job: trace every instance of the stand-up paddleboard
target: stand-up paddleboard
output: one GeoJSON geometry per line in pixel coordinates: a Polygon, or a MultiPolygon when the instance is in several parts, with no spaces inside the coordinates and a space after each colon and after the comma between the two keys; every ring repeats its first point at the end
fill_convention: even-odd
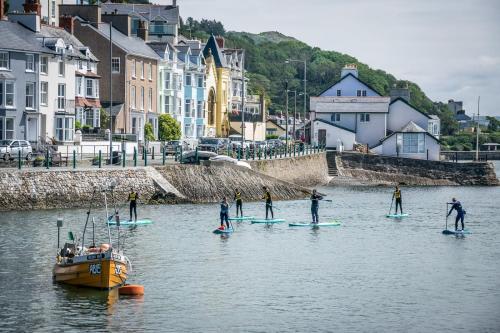
{"type": "Polygon", "coordinates": [[[400,218],[407,217],[410,215],[406,213],[403,214],[387,214],[386,217],[391,218],[400,218]]]}
{"type": "Polygon", "coordinates": [[[310,227],[314,228],[321,227],[327,227],[340,226],[341,224],[341,223],[334,221],[336,222],[317,223],[289,223],[289,227],[310,227]]]}
{"type": "Polygon", "coordinates": [[[233,232],[234,231],[233,228],[229,227],[231,228],[219,229],[219,228],[214,230],[213,233],[216,234],[229,234],[233,232]]]}
{"type": "Polygon", "coordinates": [[[252,222],[250,223],[255,224],[272,224],[281,223],[285,222],[285,219],[254,219],[250,221],[252,222]]]}
{"type": "MultiPolygon", "coordinates": [[[[148,219],[140,219],[136,221],[132,220],[126,221],[120,221],[120,226],[128,226],[145,225],[152,224],[153,222],[152,220],[148,219]]],[[[115,225],[117,224],[115,220],[111,220],[107,222],[110,225],[115,225]]]]}
{"type": "Polygon", "coordinates": [[[240,217],[234,217],[227,219],[230,221],[240,221],[253,220],[256,218],[253,216],[244,216],[240,217]]]}
{"type": "Polygon", "coordinates": [[[471,234],[471,233],[468,229],[460,230],[454,231],[456,230],[447,230],[447,229],[442,231],[442,234],[447,235],[460,235],[471,234]]]}

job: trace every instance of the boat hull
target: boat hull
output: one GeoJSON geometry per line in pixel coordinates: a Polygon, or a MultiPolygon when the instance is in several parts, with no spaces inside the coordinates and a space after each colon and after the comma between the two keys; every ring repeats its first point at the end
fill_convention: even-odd
{"type": "Polygon", "coordinates": [[[127,267],[126,262],[115,258],[115,256],[108,253],[107,255],[97,254],[93,254],[79,257],[86,257],[85,260],[74,262],[63,262],[55,264],[53,271],[53,277],[55,282],[78,286],[95,288],[100,289],[112,289],[124,285],[127,278],[127,267]]]}

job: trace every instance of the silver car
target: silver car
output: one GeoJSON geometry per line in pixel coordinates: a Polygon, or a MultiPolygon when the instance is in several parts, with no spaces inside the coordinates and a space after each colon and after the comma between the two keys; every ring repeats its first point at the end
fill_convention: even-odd
{"type": "Polygon", "coordinates": [[[31,145],[28,141],[24,140],[0,140],[0,158],[2,158],[6,161],[8,160],[17,159],[19,155],[19,152],[21,152],[21,158],[28,160],[30,160],[32,156],[32,149],[31,145]]]}

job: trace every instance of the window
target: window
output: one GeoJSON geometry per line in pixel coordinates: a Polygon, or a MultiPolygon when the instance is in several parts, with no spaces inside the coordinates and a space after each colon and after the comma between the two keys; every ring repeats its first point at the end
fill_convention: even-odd
{"type": "Polygon", "coordinates": [[[144,62],[141,62],[141,79],[144,79],[144,66],[145,66],[144,62]]]}
{"type": "Polygon", "coordinates": [[[56,131],[55,129],[56,139],[59,141],[72,141],[73,139],[74,127],[74,118],[66,117],[56,117],[56,131]]]}
{"type": "Polygon", "coordinates": [[[172,106],[172,98],[169,96],[165,96],[164,105],[164,106],[165,113],[171,113],[173,111],[172,106]]]}
{"type": "Polygon", "coordinates": [[[48,103],[48,82],[46,82],[42,81],[41,83],[40,81],[40,103],[43,105],[47,105],[48,103]]]}
{"type": "Polygon", "coordinates": [[[112,60],[111,65],[112,69],[112,73],[120,73],[120,58],[118,57],[113,57],[112,60]]]}
{"type": "Polygon", "coordinates": [[[94,96],[93,91],[93,80],[91,79],[86,79],[86,96],[88,97],[92,97],[94,96]]]}
{"type": "Polygon", "coordinates": [[[178,98],[177,101],[178,115],[181,115],[182,113],[182,102],[181,98],[178,98]]]}
{"type": "Polygon", "coordinates": [[[134,109],[136,108],[136,88],[135,86],[131,86],[131,90],[130,99],[131,99],[130,104],[131,108],[134,109]]]}
{"type": "Polygon", "coordinates": [[[337,96],[341,96],[341,90],[337,90],[337,96]]]}
{"type": "Polygon", "coordinates": [[[153,99],[153,92],[152,88],[149,88],[148,95],[148,109],[150,112],[153,108],[152,109],[153,99]]]}
{"type": "Polygon", "coordinates": [[[197,80],[197,87],[203,87],[204,85],[204,79],[203,75],[198,75],[197,80]]]}
{"type": "Polygon", "coordinates": [[[183,79],[182,80],[183,76],[181,75],[175,74],[174,78],[176,81],[176,85],[177,85],[176,89],[179,90],[181,90],[182,89],[183,79]]]}
{"type": "Polygon", "coordinates": [[[165,84],[165,89],[171,89],[171,73],[169,72],[165,72],[165,79],[164,86],[165,84]]]}
{"type": "Polygon", "coordinates": [[[134,78],[136,77],[136,60],[134,60],[136,59],[132,60],[132,64],[131,77],[134,78]]]}
{"type": "Polygon", "coordinates": [[[15,91],[14,82],[5,82],[5,106],[9,106],[12,107],[14,106],[15,96],[15,91]]]}
{"type": "Polygon", "coordinates": [[[144,87],[141,87],[140,103],[140,110],[144,110],[144,103],[145,99],[144,92],[144,87]]]}
{"type": "Polygon", "coordinates": [[[78,76],[77,78],[76,76],[76,90],[75,92],[77,96],[82,96],[82,82],[83,78],[78,76]]]}
{"type": "Polygon", "coordinates": [[[35,99],[34,101],[35,91],[35,83],[29,82],[30,83],[26,83],[26,97],[25,99],[26,103],[25,107],[28,108],[33,109],[34,107],[35,99]]]}
{"type": "Polygon", "coordinates": [[[26,71],[30,71],[31,72],[35,71],[34,59],[34,55],[32,54],[26,54],[26,71]]]}
{"type": "Polygon", "coordinates": [[[331,121],[334,122],[339,122],[340,120],[340,113],[333,113],[331,116],[331,121]]]}
{"type": "Polygon", "coordinates": [[[135,134],[137,130],[137,119],[138,118],[134,117],[132,119],[132,133],[135,134]]]}
{"type": "Polygon", "coordinates": [[[186,99],[185,102],[185,115],[186,117],[190,117],[190,113],[191,101],[190,99],[186,99]]]}
{"type": "Polygon", "coordinates": [[[0,69],[9,69],[9,53],[7,52],[0,52],[0,69]]]}
{"type": "Polygon", "coordinates": [[[186,74],[185,83],[186,86],[191,86],[191,74],[186,74]]]}
{"type": "Polygon", "coordinates": [[[152,65],[150,62],[148,65],[148,79],[151,80],[152,80],[152,65]]]}
{"type": "Polygon", "coordinates": [[[186,124],[185,126],[184,133],[186,137],[192,137],[193,132],[192,127],[190,124],[186,124]]]}
{"type": "Polygon", "coordinates": [[[84,124],[93,128],[94,126],[94,109],[90,109],[85,111],[85,120],[84,124]]]}
{"type": "Polygon", "coordinates": [[[58,93],[57,102],[58,110],[65,110],[65,84],[58,84],[58,93]]]}
{"type": "Polygon", "coordinates": [[[65,65],[64,61],[60,60],[59,59],[58,65],[59,69],[58,74],[59,72],[59,76],[64,76],[65,74],[65,65]]]}
{"type": "Polygon", "coordinates": [[[48,74],[48,57],[44,56],[43,56],[41,57],[40,58],[40,73],[44,74],[48,74]]]}
{"type": "Polygon", "coordinates": [[[370,114],[366,113],[361,113],[360,116],[360,122],[369,122],[370,120],[370,114]]]}
{"type": "Polygon", "coordinates": [[[5,139],[13,139],[14,137],[14,118],[5,118],[5,139]]]}
{"type": "MultiPolygon", "coordinates": [[[[0,81],[0,106],[2,106],[4,101],[4,82],[2,81],[0,81]]],[[[0,135],[0,140],[2,139],[0,135]]],[[[1,130],[1,125],[0,128],[1,130]]]]}
{"type": "Polygon", "coordinates": [[[203,110],[204,102],[202,101],[197,101],[197,118],[204,118],[204,114],[203,110]]]}
{"type": "Polygon", "coordinates": [[[367,96],[367,91],[366,90],[362,90],[362,96],[365,97],[367,96]]]}
{"type": "Polygon", "coordinates": [[[78,68],[79,70],[83,70],[83,64],[82,60],[78,60],[78,68]]]}
{"type": "Polygon", "coordinates": [[[201,138],[202,137],[204,136],[204,125],[197,125],[197,129],[196,131],[197,137],[201,138]]]}
{"type": "Polygon", "coordinates": [[[53,0],[51,2],[51,17],[54,18],[56,17],[56,2],[57,1],[53,0]]]}
{"type": "Polygon", "coordinates": [[[401,133],[403,134],[398,134],[397,139],[397,145],[403,148],[403,153],[425,153],[425,133],[401,133]]]}

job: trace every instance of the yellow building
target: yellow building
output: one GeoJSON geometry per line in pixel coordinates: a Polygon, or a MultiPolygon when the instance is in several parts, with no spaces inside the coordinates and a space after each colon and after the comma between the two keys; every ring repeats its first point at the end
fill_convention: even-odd
{"type": "Polygon", "coordinates": [[[207,101],[208,118],[207,125],[207,136],[226,137],[229,135],[229,120],[228,113],[231,108],[230,86],[231,80],[231,70],[227,65],[224,57],[218,44],[216,37],[212,35],[208,40],[203,52],[205,58],[207,79],[206,77],[207,101]],[[215,69],[215,73],[211,73],[215,69]]]}

